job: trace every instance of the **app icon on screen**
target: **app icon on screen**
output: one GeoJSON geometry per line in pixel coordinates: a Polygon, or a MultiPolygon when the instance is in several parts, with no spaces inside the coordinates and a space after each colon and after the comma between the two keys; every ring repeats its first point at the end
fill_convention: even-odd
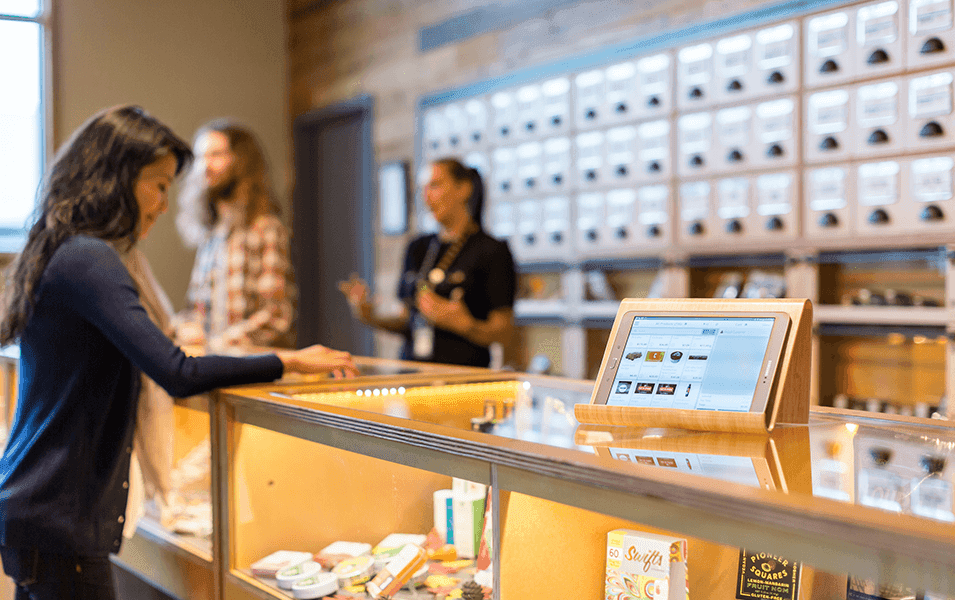
{"type": "Polygon", "coordinates": [[[616,392],[618,394],[625,394],[629,393],[632,383],[631,381],[619,381],[617,385],[616,392]]]}
{"type": "Polygon", "coordinates": [[[625,359],[632,361],[636,360],[642,357],[643,357],[643,352],[637,351],[635,352],[631,352],[625,355],[625,359]]]}
{"type": "Polygon", "coordinates": [[[653,351],[647,353],[646,362],[661,362],[664,360],[665,352],[663,351],[653,351]]]}
{"type": "Polygon", "coordinates": [[[674,362],[678,362],[682,359],[683,355],[683,353],[679,351],[672,351],[669,356],[671,361],[674,362]]]}
{"type": "Polygon", "coordinates": [[[657,395],[674,395],[676,388],[676,384],[672,383],[660,383],[657,389],[657,395]]]}
{"type": "Polygon", "coordinates": [[[636,394],[652,394],[654,389],[655,385],[654,383],[637,383],[636,394]]]}

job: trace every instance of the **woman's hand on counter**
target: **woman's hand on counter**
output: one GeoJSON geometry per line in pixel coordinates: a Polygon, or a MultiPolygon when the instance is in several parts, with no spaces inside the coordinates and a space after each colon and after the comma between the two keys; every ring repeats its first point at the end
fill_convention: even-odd
{"type": "Polygon", "coordinates": [[[349,352],[333,350],[320,345],[314,345],[300,350],[289,350],[277,351],[276,354],[282,362],[286,373],[291,372],[296,372],[305,374],[330,373],[336,376],[351,377],[358,375],[358,371],[349,352]]]}

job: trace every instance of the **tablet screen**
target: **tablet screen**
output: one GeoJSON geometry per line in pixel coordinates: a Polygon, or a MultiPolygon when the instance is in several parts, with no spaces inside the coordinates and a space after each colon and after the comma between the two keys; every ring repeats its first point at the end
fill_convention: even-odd
{"type": "MultiPolygon", "coordinates": [[[[775,375],[776,364],[781,346],[780,329],[784,340],[789,321],[785,316],[648,316],[634,315],[623,345],[618,344],[611,363],[617,365],[612,383],[604,396],[607,405],[744,412],[763,409],[756,402],[764,402],[775,375]],[[778,320],[786,318],[785,328],[775,327],[778,320]]],[[[623,336],[626,331],[622,326],[617,336],[623,336]]]]}

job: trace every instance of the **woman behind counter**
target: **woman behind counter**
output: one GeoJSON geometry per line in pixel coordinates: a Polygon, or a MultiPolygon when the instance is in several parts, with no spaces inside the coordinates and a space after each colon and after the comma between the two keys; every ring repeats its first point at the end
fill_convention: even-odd
{"type": "Polygon", "coordinates": [[[5,572],[17,583],[17,600],[91,599],[108,600],[115,597],[108,554],[119,551],[129,485],[130,459],[141,370],[174,396],[188,396],[222,386],[272,381],[287,371],[314,373],[342,370],[356,373],[349,354],[318,347],[246,357],[188,357],[150,320],[120,255],[146,236],[157,218],[168,209],[168,189],[193,155],[186,143],[139,107],[125,106],[101,111],[74,133],[49,166],[40,195],[37,218],[9,275],[0,316],[0,346],[19,342],[21,354],[17,411],[0,464],[0,558],[5,572]]]}
{"type": "Polygon", "coordinates": [[[484,198],[481,178],[477,171],[452,158],[443,158],[432,163],[424,191],[427,205],[440,227],[440,232],[416,238],[407,249],[397,296],[405,303],[400,313],[390,317],[377,315],[364,282],[356,278],[340,283],[339,288],[345,294],[356,317],[363,323],[404,336],[402,359],[486,367],[490,364],[489,346],[496,342],[506,346],[513,332],[513,309],[516,286],[515,266],[506,242],[496,240],[484,232],[481,225],[484,198]]]}

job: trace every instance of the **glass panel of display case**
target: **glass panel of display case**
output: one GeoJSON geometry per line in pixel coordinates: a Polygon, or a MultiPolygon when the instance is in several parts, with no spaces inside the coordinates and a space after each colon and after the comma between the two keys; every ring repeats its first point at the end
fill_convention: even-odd
{"type": "Polygon", "coordinates": [[[945,290],[945,265],[940,252],[930,250],[925,252],[869,253],[836,253],[822,256],[819,271],[819,305],[836,304],[846,306],[887,306],[932,308],[944,306],[945,290]]]}
{"type": "Polygon", "coordinates": [[[440,586],[446,594],[475,579],[479,561],[487,571],[477,579],[489,587],[494,584],[488,561],[478,558],[485,537],[486,485],[347,451],[246,424],[234,426],[231,437],[232,476],[230,577],[226,580],[225,597],[253,597],[298,598],[327,587],[329,595],[340,590],[360,597],[431,598],[440,586]]]}
{"type": "MultiPolygon", "coordinates": [[[[493,546],[488,566],[500,566],[492,597],[596,597],[648,589],[659,598],[685,598],[688,593],[728,599],[739,589],[807,600],[852,597],[844,592],[935,588],[952,593],[953,583],[922,563],[947,564],[954,529],[951,456],[955,435],[947,423],[816,409],[806,427],[781,427],[766,435],[697,432],[667,429],[575,424],[572,405],[587,401],[593,384],[556,378],[497,373],[498,379],[451,375],[373,394],[355,381],[335,382],[287,394],[279,386],[267,392],[226,395],[233,409],[218,414],[245,424],[226,426],[229,475],[226,598],[284,598],[290,596],[267,571],[269,560],[339,561],[383,547],[390,533],[435,548],[435,538],[452,531],[458,551],[457,500],[452,498],[451,523],[447,521],[448,497],[494,482],[491,511],[484,505],[484,524],[491,518],[493,546]],[[832,525],[847,533],[832,542],[832,525]]],[[[475,563],[456,559],[429,562],[424,587],[393,595],[397,598],[430,598],[462,587],[475,563]]],[[[345,588],[343,596],[374,597],[375,586],[345,588]]],[[[388,579],[395,570],[385,566],[385,576],[356,571],[353,576],[388,579]]],[[[374,557],[345,564],[354,571],[356,562],[375,565],[374,557]]],[[[402,565],[414,562],[409,549],[402,565]]],[[[473,506],[463,514],[481,515],[473,506]]],[[[924,598],[946,598],[926,591],[924,598]]]]}
{"type": "Polygon", "coordinates": [[[938,332],[859,332],[864,335],[839,335],[840,329],[822,329],[823,334],[830,330],[833,335],[821,335],[819,339],[819,365],[820,403],[827,406],[884,413],[928,417],[937,410],[945,395],[945,370],[946,338],[938,332]]]}

